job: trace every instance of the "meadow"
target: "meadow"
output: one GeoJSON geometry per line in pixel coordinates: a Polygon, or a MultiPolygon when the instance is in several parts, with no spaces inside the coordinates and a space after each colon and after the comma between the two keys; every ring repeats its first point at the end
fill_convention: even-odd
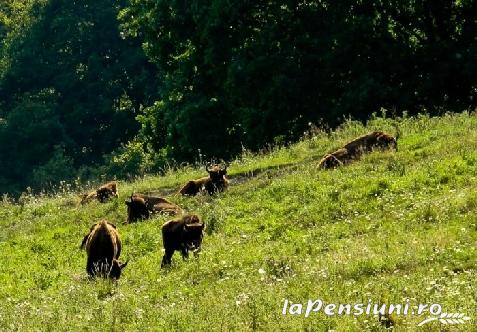
{"type": "Polygon", "coordinates": [[[48,196],[25,195],[19,203],[13,203],[5,196],[0,207],[0,331],[355,331],[386,331],[374,315],[326,315],[322,312],[308,316],[281,315],[284,301],[306,303],[308,299],[321,299],[327,303],[403,303],[409,298],[411,305],[438,303],[448,313],[463,313],[472,319],[462,324],[442,324],[437,321],[417,327],[429,315],[394,315],[394,331],[477,331],[476,247],[477,237],[477,117],[473,112],[436,117],[422,116],[391,119],[375,116],[365,124],[349,120],[333,132],[314,130],[294,145],[271,147],[259,153],[245,152],[228,166],[232,186],[225,192],[214,196],[181,197],[173,195],[188,179],[203,175],[206,169],[200,165],[168,170],[164,176],[149,175],[136,181],[119,183],[119,198],[104,204],[96,202],[78,207],[78,192],[64,190],[48,196]],[[197,212],[207,224],[201,255],[184,262],[176,252],[171,268],[161,269],[162,249],[161,225],[171,218],[158,216],[146,221],[126,225],[125,199],[134,191],[165,195],[190,212],[197,212]],[[119,281],[89,280],[85,273],[86,254],[79,246],[90,225],[104,218],[116,224],[123,242],[122,260],[130,260],[119,281]],[[374,152],[347,166],[327,171],[316,168],[323,154],[364,133],[379,129],[395,135],[395,124],[399,127],[398,151],[374,152]]]}

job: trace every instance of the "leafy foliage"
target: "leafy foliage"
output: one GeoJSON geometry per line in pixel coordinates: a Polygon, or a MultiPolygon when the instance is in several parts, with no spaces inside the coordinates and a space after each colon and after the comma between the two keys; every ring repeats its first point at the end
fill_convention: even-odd
{"type": "MultiPolygon", "coordinates": [[[[60,146],[70,166],[91,165],[102,162],[104,156],[135,135],[139,127],[134,116],[146,99],[145,94],[154,95],[152,78],[155,72],[145,59],[140,41],[121,38],[116,17],[120,6],[120,1],[113,5],[108,1],[81,1],[51,0],[47,1],[33,1],[31,7],[22,14],[24,21],[22,29],[13,29],[7,37],[3,47],[4,65],[1,69],[0,98],[3,102],[0,116],[3,120],[3,134],[5,138],[1,140],[0,149],[8,152],[4,165],[0,165],[0,173],[11,188],[21,190],[25,185],[41,184],[32,178],[46,170],[36,171],[44,162],[58,158],[55,146],[60,146]]],[[[56,178],[56,182],[76,176],[70,167],[55,175],[70,175],[66,178],[56,178]]]]}
{"type": "Polygon", "coordinates": [[[257,149],[279,137],[284,141],[293,140],[300,136],[309,122],[337,124],[346,116],[363,119],[383,107],[401,112],[405,110],[415,112],[428,109],[431,114],[439,113],[441,109],[460,110],[475,106],[475,74],[476,22],[472,18],[476,4],[472,1],[403,1],[232,1],[228,0],[182,1],[130,0],[130,6],[120,13],[124,32],[129,36],[142,36],[147,56],[158,66],[165,84],[161,108],[148,114],[164,132],[148,138],[153,141],[164,137],[163,146],[173,146],[172,155],[180,159],[189,160],[198,148],[207,156],[235,154],[240,146],[257,149]]]}
{"type": "MultiPolygon", "coordinates": [[[[474,18],[477,2],[469,0],[439,1],[378,1],[364,0],[316,1],[276,0],[272,1],[202,0],[119,0],[115,1],[15,0],[0,4],[0,119],[2,134],[9,139],[0,141],[0,151],[6,151],[7,159],[0,164],[0,181],[5,191],[19,191],[31,183],[34,170],[57,156],[55,147],[61,147],[64,156],[73,169],[97,169],[96,173],[112,172],[118,176],[138,174],[161,169],[166,162],[192,162],[212,158],[232,158],[246,149],[257,151],[270,144],[287,144],[300,138],[310,125],[336,126],[349,117],[364,121],[381,108],[389,109],[394,114],[426,112],[432,115],[475,108],[477,97],[477,22],[474,18]],[[35,130],[28,125],[17,133],[13,117],[25,117],[16,124],[28,122],[33,104],[44,120],[39,130],[52,131],[49,142],[42,138],[37,143],[35,130]],[[29,144],[22,143],[22,134],[32,138],[29,144]],[[22,151],[9,147],[18,143],[22,151]]],[[[88,172],[76,171],[70,177],[82,176],[88,172]]]]}

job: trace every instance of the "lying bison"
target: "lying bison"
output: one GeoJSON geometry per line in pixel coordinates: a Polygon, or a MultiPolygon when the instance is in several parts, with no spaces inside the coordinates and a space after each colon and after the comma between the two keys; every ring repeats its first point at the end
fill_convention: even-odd
{"type": "Polygon", "coordinates": [[[367,152],[377,149],[383,150],[388,149],[392,149],[397,150],[397,139],[390,135],[380,131],[377,131],[361,136],[346,144],[343,148],[347,149],[350,154],[357,154],[367,152]]]}
{"type": "Polygon", "coordinates": [[[91,227],[90,231],[83,239],[81,246],[82,249],[85,248],[88,255],[86,269],[87,273],[92,277],[98,276],[105,277],[109,277],[115,279],[119,279],[123,268],[127,265],[127,262],[122,264],[118,261],[121,251],[121,241],[116,226],[104,220],[91,227]]]}
{"type": "Polygon", "coordinates": [[[319,167],[325,169],[335,168],[342,165],[347,164],[354,160],[359,158],[363,153],[370,152],[376,149],[382,150],[389,149],[397,150],[397,138],[380,131],[376,131],[359,137],[348,143],[341,148],[331,153],[325,155],[319,162],[319,167]]]}
{"type": "Polygon", "coordinates": [[[111,181],[101,186],[95,190],[88,193],[85,193],[81,195],[81,203],[82,205],[90,202],[94,200],[97,200],[102,203],[106,202],[109,198],[114,197],[118,197],[117,182],[115,181],[111,181]]]}
{"type": "Polygon", "coordinates": [[[137,221],[139,219],[148,219],[150,215],[155,213],[159,213],[176,216],[182,213],[182,209],[177,205],[171,202],[164,198],[150,196],[138,193],[135,193],[130,196],[129,200],[126,200],[125,203],[127,206],[127,211],[128,215],[127,222],[129,223],[137,221]]]}
{"type": "Polygon", "coordinates": [[[179,194],[193,196],[205,190],[210,196],[217,192],[223,192],[227,187],[230,181],[226,178],[227,170],[227,166],[217,165],[218,164],[213,165],[209,163],[206,166],[206,170],[209,174],[209,176],[190,181],[179,190],[179,194]]]}
{"type": "Polygon", "coordinates": [[[182,217],[182,218],[169,221],[165,223],[162,227],[163,242],[165,253],[161,265],[161,267],[171,264],[171,259],[173,254],[176,250],[181,252],[183,258],[186,259],[188,256],[189,249],[196,253],[200,250],[203,236],[204,224],[196,214],[190,214],[182,217]]]}

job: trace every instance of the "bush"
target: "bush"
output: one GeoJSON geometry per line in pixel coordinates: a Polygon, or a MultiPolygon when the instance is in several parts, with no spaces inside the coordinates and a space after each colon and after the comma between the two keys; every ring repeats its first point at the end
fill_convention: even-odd
{"type": "Polygon", "coordinates": [[[122,146],[115,152],[108,157],[107,164],[105,168],[105,173],[113,175],[122,178],[132,178],[138,176],[142,176],[147,173],[161,170],[166,162],[166,152],[164,149],[157,152],[148,152],[142,143],[137,140],[133,140],[122,146]]]}
{"type": "Polygon", "coordinates": [[[34,187],[45,188],[51,188],[61,181],[69,181],[74,178],[76,174],[73,165],[72,159],[66,155],[63,147],[59,145],[56,145],[52,157],[45,163],[39,166],[32,171],[31,182],[34,187]]]}

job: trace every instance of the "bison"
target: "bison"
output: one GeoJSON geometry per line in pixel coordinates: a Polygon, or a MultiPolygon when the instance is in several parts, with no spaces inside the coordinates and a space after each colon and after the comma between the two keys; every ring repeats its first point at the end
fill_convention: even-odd
{"type": "Polygon", "coordinates": [[[126,200],[125,203],[127,206],[128,216],[127,221],[128,223],[133,222],[139,219],[148,219],[152,213],[161,213],[171,215],[178,215],[183,211],[180,207],[164,198],[150,196],[138,193],[135,193],[130,196],[129,200],[126,200]]]}
{"type": "Polygon", "coordinates": [[[96,199],[100,202],[102,203],[106,202],[109,198],[114,197],[118,197],[117,182],[115,181],[111,181],[101,186],[95,190],[88,193],[85,193],[81,195],[81,205],[91,202],[91,201],[96,199]]]}
{"type": "Polygon", "coordinates": [[[187,259],[189,250],[192,250],[195,254],[200,250],[203,236],[204,224],[196,214],[188,214],[179,219],[170,220],[162,226],[163,244],[165,251],[160,268],[171,264],[171,259],[173,254],[176,250],[181,252],[183,259],[187,259]]]}
{"type": "Polygon", "coordinates": [[[88,255],[86,269],[87,273],[92,277],[98,276],[105,277],[109,277],[113,279],[119,279],[121,274],[122,269],[126,266],[128,262],[124,263],[120,263],[118,260],[121,252],[121,241],[115,225],[105,220],[103,220],[91,227],[89,233],[85,235],[81,244],[80,248],[85,248],[88,255]]]}
{"type": "Polygon", "coordinates": [[[209,163],[206,166],[206,170],[209,174],[209,176],[190,181],[180,189],[179,193],[183,195],[193,196],[201,192],[206,191],[210,196],[217,192],[222,192],[228,187],[229,181],[226,177],[227,171],[227,166],[217,165],[218,164],[213,165],[209,163]]]}
{"type": "Polygon", "coordinates": [[[344,164],[347,164],[354,160],[359,158],[363,153],[370,152],[376,149],[384,150],[385,149],[393,149],[397,150],[397,139],[383,132],[377,131],[361,136],[355,139],[336,151],[325,155],[319,162],[319,167],[325,169],[335,168],[344,164]]]}
{"type": "Polygon", "coordinates": [[[388,149],[392,149],[397,150],[397,139],[390,135],[380,131],[375,131],[368,134],[361,136],[346,144],[343,148],[347,149],[349,153],[353,155],[366,152],[370,152],[375,149],[379,149],[381,150],[388,149]]]}

